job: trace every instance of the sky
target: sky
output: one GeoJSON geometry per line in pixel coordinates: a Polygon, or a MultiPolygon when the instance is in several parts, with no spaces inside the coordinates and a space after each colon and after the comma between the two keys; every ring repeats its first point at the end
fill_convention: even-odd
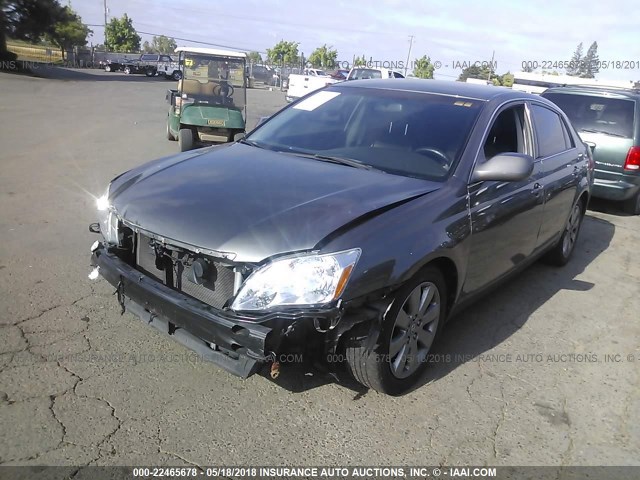
{"type": "MultiPolygon", "coordinates": [[[[128,14],[138,31],[210,43],[238,50],[264,52],[281,40],[300,42],[299,51],[307,56],[317,47],[327,44],[338,50],[338,60],[351,62],[354,56],[364,55],[381,66],[396,66],[406,63],[411,45],[410,61],[427,54],[436,67],[435,78],[454,80],[466,65],[494,60],[497,74],[522,70],[523,62],[538,62],[540,72],[546,63],[547,69],[564,73],[562,68],[553,68],[553,62],[569,60],[579,43],[583,43],[585,53],[592,41],[597,41],[599,58],[604,63],[597,78],[601,80],[640,80],[640,30],[637,25],[637,0],[611,0],[607,2],[587,2],[575,0],[536,1],[508,0],[428,0],[321,0],[106,0],[110,18],[128,14]]],[[[104,0],[72,0],[72,6],[88,25],[102,25],[104,21],[104,0]]],[[[104,29],[99,26],[92,26],[91,44],[104,43],[104,29]]],[[[188,41],[177,40],[178,45],[196,45],[188,41]]],[[[140,33],[144,40],[150,40],[151,35],[140,33]]]]}

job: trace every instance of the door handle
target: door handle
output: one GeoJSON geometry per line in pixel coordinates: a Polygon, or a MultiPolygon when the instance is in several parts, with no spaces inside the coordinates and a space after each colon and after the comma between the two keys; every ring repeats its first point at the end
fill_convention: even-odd
{"type": "Polygon", "coordinates": [[[542,189],[542,184],[539,183],[539,182],[535,182],[537,183],[534,183],[533,188],[534,191],[542,189]]]}

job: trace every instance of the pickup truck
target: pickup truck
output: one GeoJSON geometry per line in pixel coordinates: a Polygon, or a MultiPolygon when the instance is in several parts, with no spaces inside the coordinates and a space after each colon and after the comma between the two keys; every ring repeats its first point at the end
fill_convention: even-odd
{"type": "Polygon", "coordinates": [[[111,61],[105,71],[122,71],[126,74],[142,73],[151,78],[157,74],[161,74],[168,78],[178,80],[182,77],[178,62],[175,62],[169,55],[157,54],[142,54],[138,59],[132,60],[125,60],[118,62],[111,61]]]}
{"type": "Polygon", "coordinates": [[[376,79],[387,78],[406,78],[401,73],[388,69],[375,68],[361,67],[355,67],[350,70],[346,80],[376,79]]]}
{"type": "Polygon", "coordinates": [[[291,102],[311,92],[324,87],[330,84],[336,83],[340,81],[331,77],[321,70],[315,69],[306,69],[300,74],[289,74],[287,92],[285,97],[287,102],[291,102]]]}

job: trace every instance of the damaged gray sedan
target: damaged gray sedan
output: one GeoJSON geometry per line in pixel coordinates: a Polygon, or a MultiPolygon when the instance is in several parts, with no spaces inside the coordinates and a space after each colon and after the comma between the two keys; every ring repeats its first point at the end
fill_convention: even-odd
{"type": "Polygon", "coordinates": [[[571,258],[590,194],[594,168],[590,152],[562,112],[543,98],[499,88],[457,83],[406,79],[344,82],[313,93],[277,113],[246,137],[234,143],[192,151],[148,163],[116,177],[98,203],[100,221],[89,228],[103,237],[92,248],[93,277],[100,275],[115,286],[122,309],[135,314],[238,376],[246,377],[267,363],[277,370],[282,354],[299,353],[347,369],[361,384],[389,394],[400,394],[419,382],[428,363],[428,353],[448,318],[494,285],[542,256],[560,266],[571,258]]]}

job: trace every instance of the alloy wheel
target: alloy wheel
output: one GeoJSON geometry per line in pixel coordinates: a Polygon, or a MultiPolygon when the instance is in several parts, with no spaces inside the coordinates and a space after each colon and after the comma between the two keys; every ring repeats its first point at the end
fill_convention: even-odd
{"type": "Polygon", "coordinates": [[[436,334],[440,317],[441,308],[440,293],[436,285],[430,282],[424,282],[419,285],[408,295],[398,313],[393,328],[390,341],[388,358],[392,375],[400,379],[407,378],[415,372],[426,359],[436,334]]]}
{"type": "Polygon", "coordinates": [[[563,238],[563,254],[565,257],[569,256],[575,245],[579,230],[581,221],[582,211],[580,204],[579,203],[574,206],[567,224],[563,238]]]}

